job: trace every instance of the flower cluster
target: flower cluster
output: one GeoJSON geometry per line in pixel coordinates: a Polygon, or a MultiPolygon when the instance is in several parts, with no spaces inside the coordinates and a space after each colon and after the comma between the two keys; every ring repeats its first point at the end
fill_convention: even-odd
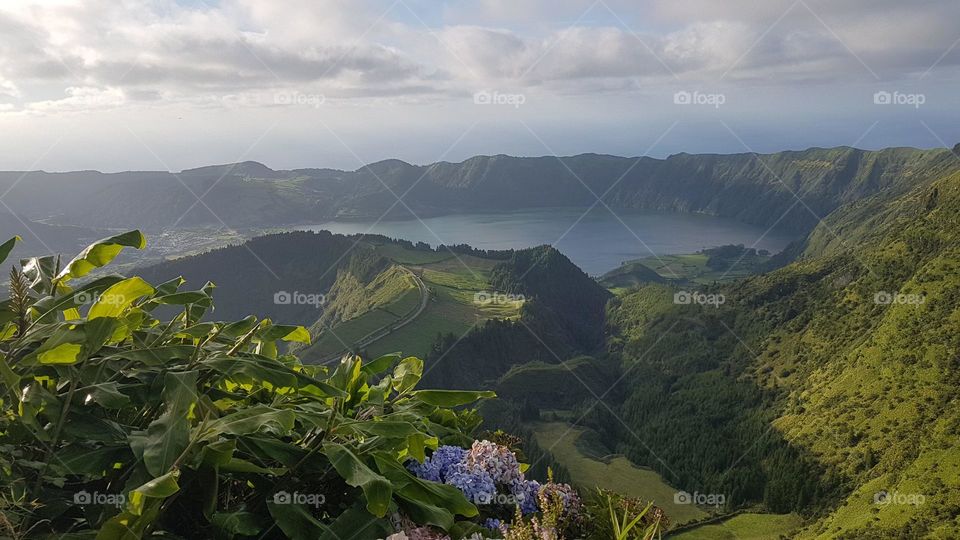
{"type": "Polygon", "coordinates": [[[481,503],[486,504],[493,500],[497,492],[495,483],[492,477],[484,471],[470,467],[464,463],[458,463],[449,468],[445,476],[445,483],[452,485],[456,487],[463,492],[467,499],[474,503],[481,503]]]}
{"type": "Polygon", "coordinates": [[[541,489],[541,484],[535,480],[526,480],[520,479],[511,484],[511,493],[515,498],[520,509],[523,515],[527,515],[538,511],[538,495],[541,489]]]}
{"type": "Polygon", "coordinates": [[[497,483],[509,484],[524,478],[520,470],[519,464],[514,453],[507,448],[498,444],[484,440],[474,442],[466,457],[466,465],[472,468],[484,471],[492,477],[497,483]]]}
{"type": "MultiPolygon", "coordinates": [[[[481,515],[483,525],[490,530],[510,531],[513,537],[525,538],[525,526],[539,539],[556,538],[557,533],[580,514],[582,505],[580,498],[572,486],[551,481],[545,484],[525,478],[515,454],[505,446],[484,440],[474,442],[469,451],[455,446],[441,446],[421,463],[410,461],[407,465],[408,469],[419,478],[455,486],[473,503],[484,506],[481,515]],[[539,512],[543,513],[542,518],[522,518],[539,512]]],[[[429,528],[402,527],[410,540],[431,540],[429,528]]]]}
{"type": "Polygon", "coordinates": [[[467,451],[462,448],[453,446],[440,446],[432,455],[421,464],[415,461],[415,460],[408,462],[408,469],[419,478],[442,483],[446,482],[447,477],[451,469],[455,466],[462,464],[466,460],[467,451]]]}
{"type": "Polygon", "coordinates": [[[408,462],[408,469],[421,479],[453,485],[462,491],[471,502],[483,504],[497,503],[518,505],[524,515],[538,512],[538,495],[541,485],[536,480],[526,480],[514,453],[504,446],[488,441],[475,441],[469,451],[453,446],[441,446],[421,464],[415,461],[408,462]]]}

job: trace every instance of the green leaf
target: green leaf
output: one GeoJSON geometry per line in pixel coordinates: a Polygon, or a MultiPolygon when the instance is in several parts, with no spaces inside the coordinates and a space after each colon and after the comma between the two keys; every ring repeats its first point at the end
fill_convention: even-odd
{"type": "Polygon", "coordinates": [[[394,389],[399,393],[404,393],[414,388],[421,378],[423,373],[423,361],[415,357],[406,357],[394,368],[393,379],[394,389]]]}
{"type": "Polygon", "coordinates": [[[413,397],[427,404],[443,407],[453,407],[467,404],[485,398],[495,398],[496,394],[492,391],[472,391],[450,390],[421,390],[413,393],[413,397]]]}
{"type": "Polygon", "coordinates": [[[143,454],[143,461],[148,471],[156,477],[166,474],[177,459],[189,445],[190,427],[187,414],[197,399],[196,388],[198,376],[197,370],[187,372],[167,372],[164,377],[162,396],[166,411],[148,426],[143,454]]]}
{"type": "Polygon", "coordinates": [[[121,252],[124,247],[133,247],[137,249],[143,249],[147,243],[141,231],[135,230],[123,234],[103,239],[91,244],[66,265],[56,277],[56,279],[63,281],[84,276],[96,268],[102,267],[109,263],[121,252]]]}
{"type": "Polygon", "coordinates": [[[8,240],[1,245],[0,246],[0,263],[4,262],[14,247],[17,241],[23,241],[19,236],[15,236],[8,240]]]}
{"type": "Polygon", "coordinates": [[[23,273],[30,282],[31,287],[38,291],[42,290],[45,294],[50,293],[50,285],[53,278],[53,274],[56,270],[57,258],[53,256],[46,256],[44,257],[35,257],[21,261],[21,268],[23,273]]]}
{"type": "Polygon", "coordinates": [[[418,432],[407,437],[407,450],[410,456],[414,457],[418,462],[423,463],[426,457],[425,450],[427,446],[427,441],[431,438],[422,433],[418,432]]]}
{"type": "Polygon", "coordinates": [[[329,528],[314,518],[305,506],[296,504],[276,504],[268,501],[267,507],[276,524],[287,537],[293,540],[315,540],[325,534],[329,533],[329,528]]]}
{"type": "Polygon", "coordinates": [[[393,534],[393,527],[386,519],[378,519],[365,510],[359,505],[354,505],[341,513],[329,527],[329,531],[320,537],[320,540],[376,540],[385,538],[393,534]]]}
{"type": "Polygon", "coordinates": [[[80,354],[83,348],[81,344],[73,343],[62,343],[43,352],[37,353],[37,359],[42,364],[74,364],[80,360],[80,354]]]}
{"type": "Polygon", "coordinates": [[[243,435],[261,432],[273,432],[279,435],[289,433],[294,427],[296,416],[293,410],[276,409],[265,406],[254,406],[246,409],[241,409],[210,422],[203,433],[205,438],[215,437],[222,434],[243,435]]]}
{"type": "Polygon", "coordinates": [[[235,439],[225,439],[208,444],[202,448],[200,458],[201,462],[205,465],[216,467],[228,463],[233,457],[237,444],[235,439]]]}
{"type": "Polygon", "coordinates": [[[108,409],[121,409],[130,404],[130,398],[119,391],[119,386],[117,382],[108,382],[106,383],[100,383],[87,388],[86,393],[85,403],[94,402],[108,409]]]}
{"type": "Polygon", "coordinates": [[[367,501],[367,511],[378,517],[383,517],[388,510],[393,490],[390,481],[368,467],[351,451],[342,445],[328,442],[323,445],[324,451],[333,466],[348,485],[361,488],[367,501]]]}
{"type": "Polygon", "coordinates": [[[177,482],[179,475],[179,471],[173,471],[151,480],[130,492],[127,507],[130,513],[137,515],[142,515],[144,506],[148,499],[164,499],[179,491],[179,486],[177,482]]]}
{"type": "Polygon", "coordinates": [[[306,344],[310,344],[310,335],[308,330],[302,326],[286,325],[275,325],[271,324],[262,331],[258,332],[258,336],[261,340],[268,341],[272,341],[281,340],[291,342],[298,342],[306,344]]]}
{"type": "Polygon", "coordinates": [[[117,317],[137,299],[154,293],[154,288],[139,277],[132,277],[119,282],[106,289],[91,308],[88,314],[88,320],[93,320],[102,317],[117,317]]]}
{"type": "Polygon", "coordinates": [[[361,369],[369,375],[377,375],[389,369],[395,362],[399,361],[401,357],[401,353],[391,353],[379,357],[363,365],[361,369]]]}

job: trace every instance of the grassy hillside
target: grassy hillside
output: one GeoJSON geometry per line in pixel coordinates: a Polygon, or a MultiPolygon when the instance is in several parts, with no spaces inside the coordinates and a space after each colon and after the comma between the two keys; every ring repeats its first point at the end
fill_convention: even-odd
{"type": "Polygon", "coordinates": [[[370,354],[375,356],[399,350],[425,355],[440,334],[462,335],[491,318],[509,320],[519,317],[523,299],[485,302],[476,300],[495,292],[489,281],[491,270],[499,261],[468,255],[455,255],[448,252],[427,252],[407,249],[391,244],[379,244],[374,248],[377,254],[392,262],[392,266],[367,283],[362,282],[348,272],[342,272],[332,287],[323,318],[310,329],[317,338],[314,345],[299,354],[308,361],[317,361],[355,347],[361,338],[383,328],[403,321],[420,307],[421,293],[416,283],[418,277],[425,286],[428,297],[426,308],[411,321],[363,348],[370,354]]]}
{"type": "Polygon", "coordinates": [[[777,271],[704,291],[725,294],[727,302],[719,307],[673,304],[670,287],[652,286],[617,300],[611,311],[612,351],[621,355],[628,373],[629,398],[618,409],[631,431],[596,413],[586,421],[620,443],[619,449],[636,462],[657,466],[656,454],[683,478],[683,483],[731,495],[737,503],[760,502],[775,511],[800,510],[816,518],[797,538],[948,538],[960,535],[960,389],[960,177],[955,167],[939,169],[939,179],[920,182],[904,194],[868,199],[836,213],[812,234],[802,260],[777,271]],[[630,444],[631,432],[644,433],[647,448],[630,444]]]}
{"type": "Polygon", "coordinates": [[[765,271],[771,263],[770,254],[740,245],[728,245],[703,250],[697,253],[687,254],[652,256],[628,262],[602,276],[599,281],[602,285],[613,290],[627,289],[633,286],[671,281],[677,283],[697,285],[707,285],[721,281],[731,281],[765,271]]]}

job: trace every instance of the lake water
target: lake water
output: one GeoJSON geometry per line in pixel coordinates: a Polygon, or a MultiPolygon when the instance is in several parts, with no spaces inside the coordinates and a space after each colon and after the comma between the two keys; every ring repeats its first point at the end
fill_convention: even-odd
{"type": "Polygon", "coordinates": [[[615,209],[616,215],[599,206],[584,215],[585,209],[562,208],[536,209],[499,213],[453,215],[398,221],[333,221],[306,228],[344,234],[369,233],[438,245],[467,244],[480,249],[526,248],[544,244],[552,244],[590,275],[600,275],[619,266],[622,262],[652,255],[691,253],[707,248],[730,244],[742,244],[776,253],[796,237],[727,219],[704,215],[615,209]]]}

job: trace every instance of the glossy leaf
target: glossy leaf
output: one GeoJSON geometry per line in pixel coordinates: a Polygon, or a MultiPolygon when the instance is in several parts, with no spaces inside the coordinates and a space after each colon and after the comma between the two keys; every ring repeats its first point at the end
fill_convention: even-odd
{"type": "Polygon", "coordinates": [[[97,241],[86,248],[65,266],[61,272],[57,275],[56,279],[65,281],[69,279],[83,277],[93,270],[108,264],[121,252],[124,247],[131,247],[142,250],[146,245],[146,239],[140,231],[135,230],[97,241]]]}
{"type": "Polygon", "coordinates": [[[389,503],[392,493],[391,482],[368,467],[352,452],[343,446],[335,443],[325,443],[324,451],[339,474],[349,485],[361,488],[367,501],[367,510],[375,516],[380,517],[384,516],[389,507],[389,503]]]}

